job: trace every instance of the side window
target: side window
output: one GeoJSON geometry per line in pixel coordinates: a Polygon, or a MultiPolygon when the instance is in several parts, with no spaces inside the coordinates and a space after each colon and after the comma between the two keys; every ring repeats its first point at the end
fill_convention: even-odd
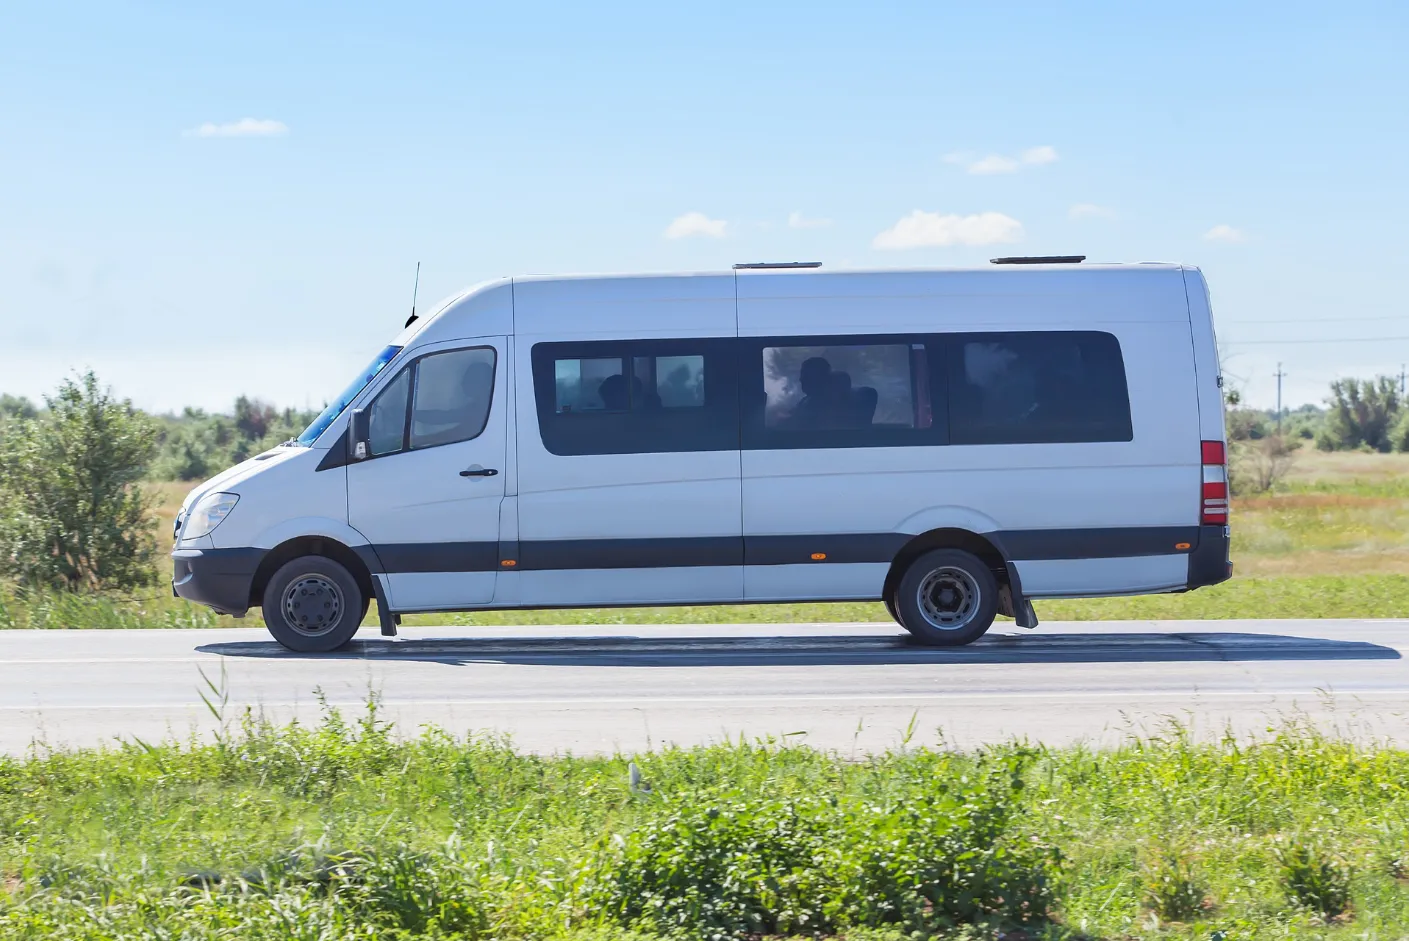
{"type": "Polygon", "coordinates": [[[496,358],[493,348],[473,348],[425,355],[406,366],[377,396],[371,406],[369,421],[371,455],[377,456],[473,439],[483,433],[492,403],[496,358]]]}
{"type": "Polygon", "coordinates": [[[481,434],[488,419],[493,395],[495,368],[495,351],[490,348],[475,348],[432,354],[421,358],[416,364],[415,390],[411,413],[409,447],[415,449],[469,440],[481,434]]]}
{"type": "Polygon", "coordinates": [[[755,371],[746,411],[747,447],[760,449],[929,445],[945,443],[942,408],[936,410],[934,393],[944,385],[933,380],[939,360],[937,345],[923,337],[877,337],[793,338],[761,341],[748,355],[755,371]]]}
{"type": "Polygon", "coordinates": [[[1133,438],[1126,376],[1119,344],[1112,334],[1096,332],[1050,331],[955,335],[951,370],[951,441],[956,444],[981,444],[1128,441],[1133,438]]]}
{"type": "Polygon", "coordinates": [[[766,398],[764,423],[767,428],[808,430],[869,428],[877,426],[914,429],[931,427],[932,417],[928,393],[929,371],[924,344],[879,344],[820,346],[772,346],[763,348],[764,379],[766,398]]]}
{"type": "Polygon", "coordinates": [[[371,406],[369,418],[370,440],[370,451],[373,456],[396,452],[403,448],[406,425],[407,401],[411,375],[415,369],[414,364],[403,369],[378,395],[371,406]]]}
{"type": "Polygon", "coordinates": [[[536,344],[532,353],[540,431],[545,446],[551,453],[563,455],[682,452],[735,449],[739,447],[736,374],[730,341],[714,339],[672,339],[536,344]]]}
{"type": "Polygon", "coordinates": [[[620,391],[625,388],[623,383],[624,367],[622,357],[602,358],[567,358],[555,360],[554,367],[556,390],[556,411],[561,414],[608,410],[625,411],[630,406],[621,398],[620,391]]]}

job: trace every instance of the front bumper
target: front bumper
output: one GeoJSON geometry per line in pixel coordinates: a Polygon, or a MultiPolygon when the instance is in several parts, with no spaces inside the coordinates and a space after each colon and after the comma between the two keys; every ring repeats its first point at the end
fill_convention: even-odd
{"type": "Polygon", "coordinates": [[[181,598],[207,606],[223,614],[243,616],[249,608],[252,582],[267,550],[254,548],[228,548],[224,549],[173,549],[173,593],[181,598]]]}
{"type": "Polygon", "coordinates": [[[1227,525],[1219,526],[1201,526],[1198,541],[1188,558],[1188,579],[1187,588],[1191,590],[1220,583],[1232,577],[1232,567],[1230,549],[1230,530],[1227,525]]]}

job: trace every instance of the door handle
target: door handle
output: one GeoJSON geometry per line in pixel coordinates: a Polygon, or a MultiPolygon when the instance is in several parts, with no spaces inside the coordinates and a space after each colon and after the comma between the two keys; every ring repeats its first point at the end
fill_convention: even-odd
{"type": "Polygon", "coordinates": [[[496,476],[500,472],[496,469],[490,468],[484,468],[477,465],[459,472],[460,477],[491,477],[496,476]]]}

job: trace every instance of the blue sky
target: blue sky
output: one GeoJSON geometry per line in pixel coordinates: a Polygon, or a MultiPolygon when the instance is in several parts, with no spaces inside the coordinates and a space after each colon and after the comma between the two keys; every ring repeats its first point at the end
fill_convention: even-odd
{"type": "Polygon", "coordinates": [[[1287,402],[1319,401],[1330,378],[1397,371],[1408,356],[1409,4],[1180,4],[1176,7],[1092,3],[293,4],[51,3],[7,4],[0,31],[0,391],[39,396],[71,368],[89,367],[146,408],[224,407],[242,391],[282,404],[318,405],[398,329],[408,312],[413,265],[422,261],[422,304],[481,279],[517,273],[713,269],[746,259],[818,259],[831,266],[967,265],[1001,254],[1082,253],[1099,260],[1169,260],[1201,265],[1210,279],[1227,367],[1255,402],[1271,405],[1276,362],[1285,363],[1287,402]],[[1321,343],[1338,335],[1397,340],[1321,343]]]}

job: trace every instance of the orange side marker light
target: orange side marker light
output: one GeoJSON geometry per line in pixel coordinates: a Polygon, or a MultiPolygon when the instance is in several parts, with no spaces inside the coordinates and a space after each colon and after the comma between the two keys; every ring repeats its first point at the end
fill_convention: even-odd
{"type": "Polygon", "coordinates": [[[1175,545],[1176,550],[1188,550],[1191,548],[1191,544],[1187,542],[1180,542],[1175,545]]]}
{"type": "Polygon", "coordinates": [[[817,561],[821,561],[827,558],[826,554],[821,552],[815,552],[810,555],[812,560],[817,561]]]}
{"type": "Polygon", "coordinates": [[[506,559],[501,561],[501,566],[506,567],[513,567],[517,564],[516,560],[506,559]]]}

